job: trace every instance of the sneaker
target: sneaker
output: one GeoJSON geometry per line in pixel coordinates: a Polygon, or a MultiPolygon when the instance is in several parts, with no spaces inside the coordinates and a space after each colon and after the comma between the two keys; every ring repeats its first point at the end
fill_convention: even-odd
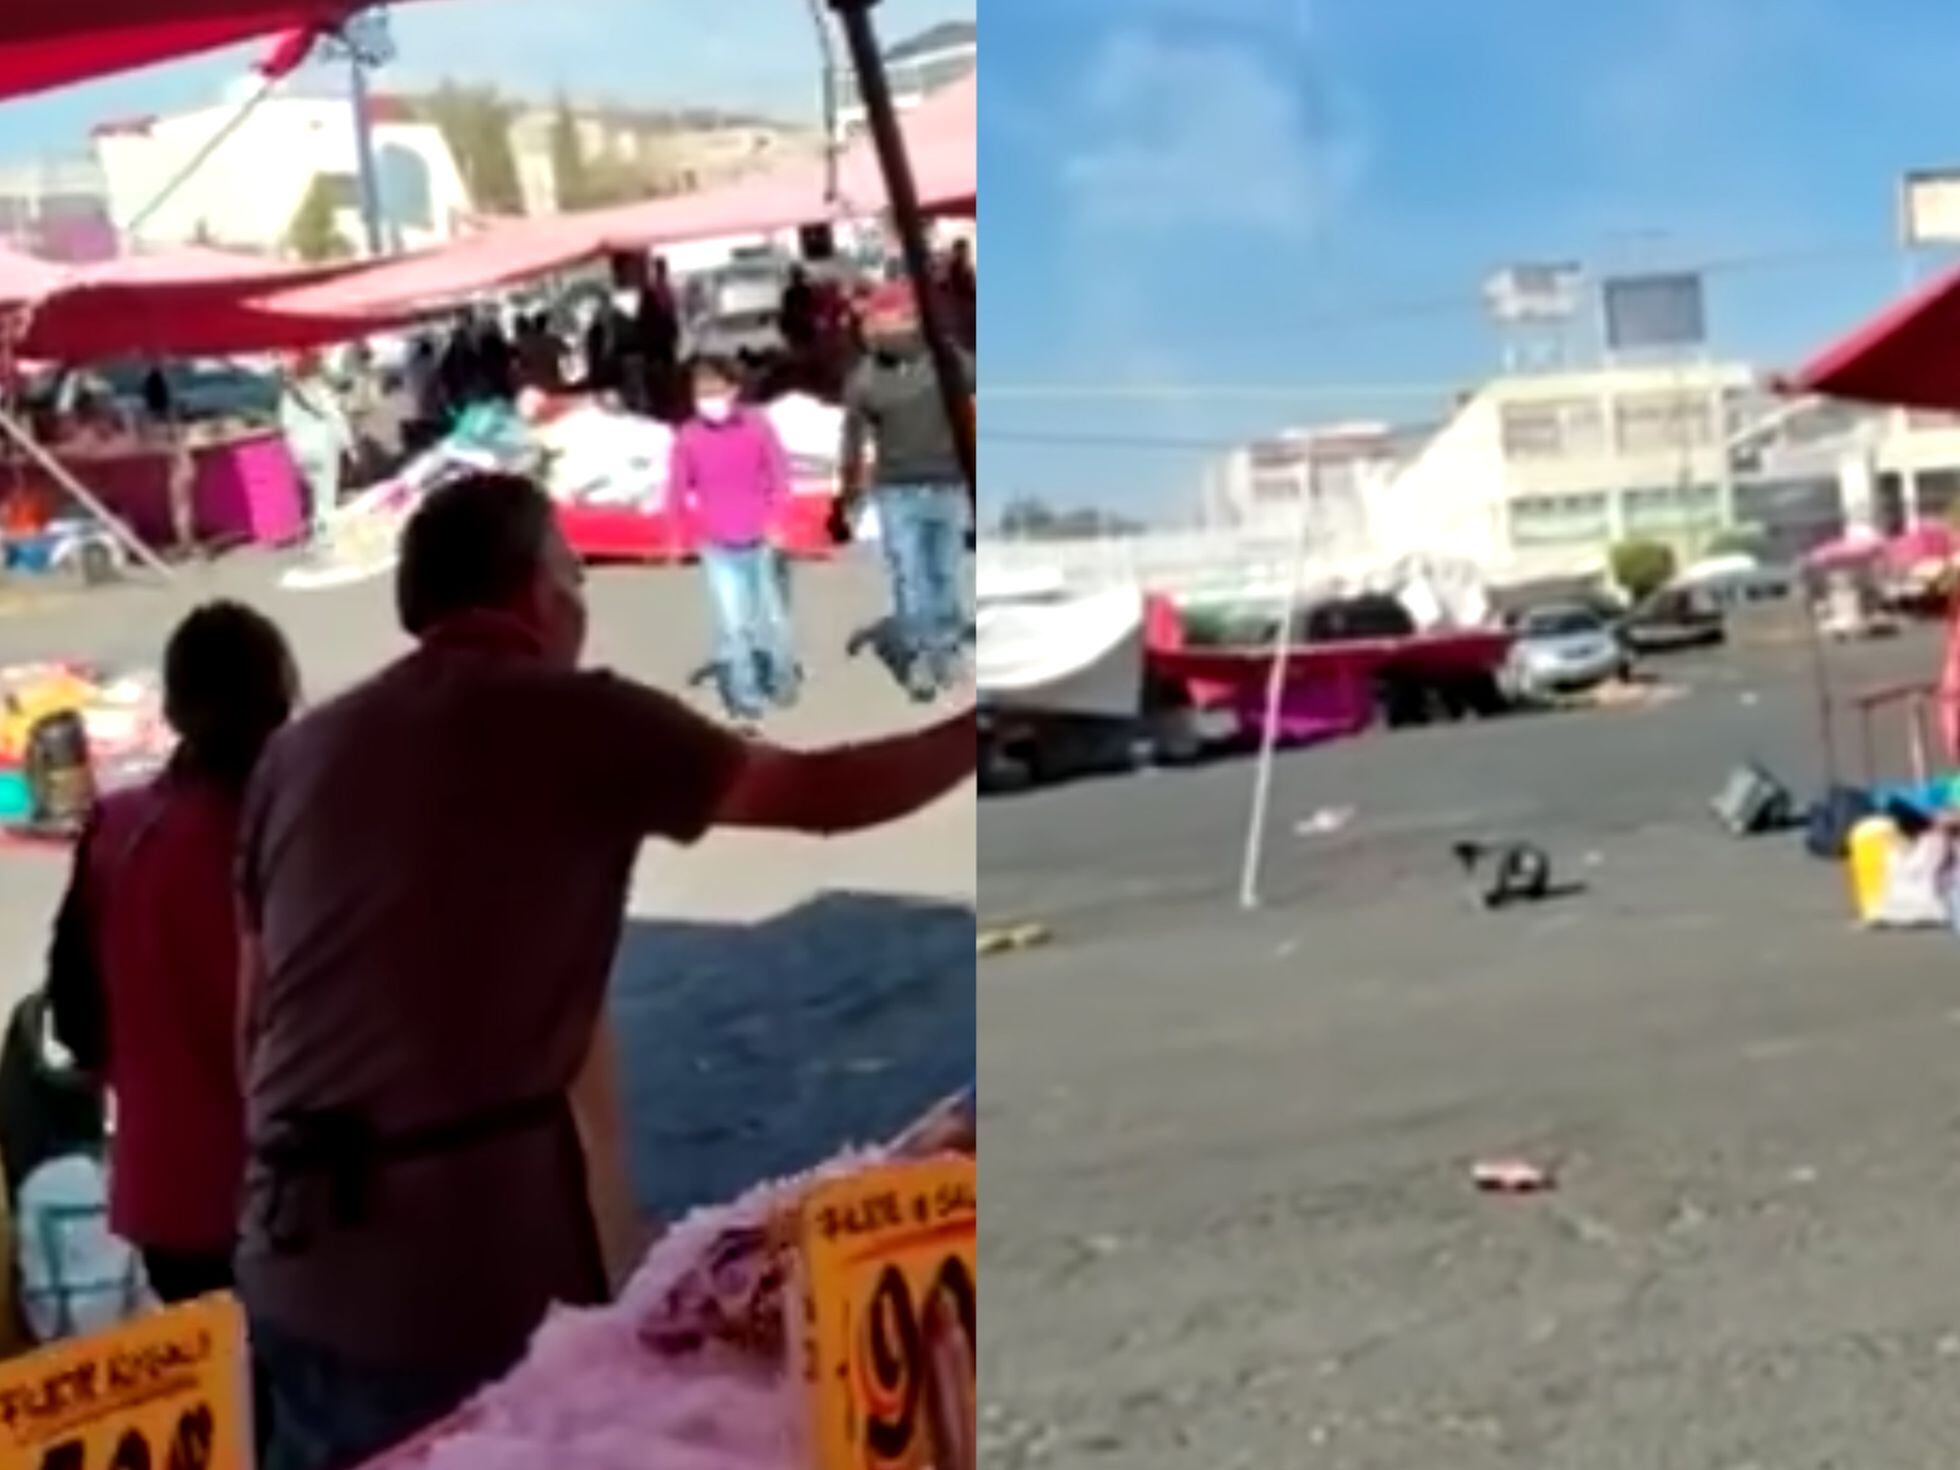
{"type": "Polygon", "coordinates": [[[805,678],[805,672],[801,665],[793,665],[772,692],[772,701],[778,709],[787,710],[796,706],[800,700],[805,678]]]}
{"type": "Polygon", "coordinates": [[[902,682],[908,696],[915,704],[926,705],[934,703],[942,692],[942,685],[930,660],[920,657],[913,660],[907,668],[902,682]]]}

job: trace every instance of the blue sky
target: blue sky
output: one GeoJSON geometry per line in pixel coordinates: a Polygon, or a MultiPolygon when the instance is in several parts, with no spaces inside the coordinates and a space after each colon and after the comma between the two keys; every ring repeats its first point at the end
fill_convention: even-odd
{"type": "MultiPolygon", "coordinates": [[[[584,96],[630,101],[718,103],[814,117],[820,109],[818,57],[806,0],[444,0],[397,9],[394,27],[401,55],[391,83],[406,86],[449,78],[498,82],[529,95],[548,96],[563,87],[584,96]]],[[[259,50],[247,48],[0,107],[0,160],[81,150],[94,123],[208,102],[251,65],[259,50]]],[[[900,39],[942,19],[973,17],[975,0],[883,0],[876,18],[887,40],[900,39]]]]}
{"type": "Polygon", "coordinates": [[[1020,493],[1174,515],[1194,499],[1203,459],[1187,448],[1316,418],[1433,416],[1447,384],[1470,384],[1496,367],[1498,346],[1478,314],[1478,283],[1509,260],[1578,258],[1606,268],[1726,262],[1709,280],[1716,348],[1786,365],[1900,291],[1906,266],[1895,246],[1897,177],[1907,169],[1960,163],[1953,66],[1960,53],[1960,6],[1939,0],[1275,0],[995,0],[986,11],[981,156],[985,184],[983,462],[989,501],[1020,493]],[[1109,391],[1163,383],[1263,385],[1264,395],[1155,401],[1109,391]],[[1098,395],[1036,392],[1060,383],[1098,395]]]}

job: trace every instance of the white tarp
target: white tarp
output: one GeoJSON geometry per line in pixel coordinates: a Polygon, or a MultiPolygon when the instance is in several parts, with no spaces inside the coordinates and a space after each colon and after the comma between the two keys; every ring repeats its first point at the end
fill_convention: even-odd
{"type": "MultiPolygon", "coordinates": [[[[407,466],[398,476],[359,495],[328,516],[324,539],[307,562],[281,579],[287,590],[312,590],[362,581],[392,571],[399,530],[425,494],[459,472],[474,469],[525,470],[535,462],[545,488],[559,503],[660,513],[665,509],[673,430],[660,422],[583,402],[553,412],[533,400],[531,422],[507,411],[486,411],[407,466]]],[[[765,410],[783,442],[796,494],[832,496],[837,492],[844,411],[813,397],[792,393],[769,404],[765,410]]],[[[876,537],[873,523],[861,539],[876,537]]]]}
{"type": "Polygon", "coordinates": [[[1038,597],[1025,600],[984,601],[977,612],[976,674],[980,698],[994,707],[1115,718],[1132,718],[1140,713],[1145,659],[1144,598],[1135,589],[1122,589],[1081,597],[1038,597]]]}

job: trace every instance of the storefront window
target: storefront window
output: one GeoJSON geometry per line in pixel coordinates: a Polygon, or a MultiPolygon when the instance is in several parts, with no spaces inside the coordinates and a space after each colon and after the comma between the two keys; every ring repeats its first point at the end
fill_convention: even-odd
{"type": "Polygon", "coordinates": [[[1711,485],[1677,485],[1635,489],[1624,492],[1621,507],[1624,530],[1630,535],[1667,533],[1704,528],[1719,524],[1722,517],[1721,493],[1718,487],[1711,485]]]}
{"type": "Polygon", "coordinates": [[[1611,538],[1610,500],[1603,493],[1522,496],[1512,501],[1510,508],[1511,541],[1516,547],[1599,543],[1611,538]]]}
{"type": "Polygon", "coordinates": [[[1639,455],[1707,447],[1714,443],[1715,429],[1713,406],[1707,395],[1686,393],[1628,395],[1617,400],[1615,407],[1615,436],[1621,454],[1639,455]]]}

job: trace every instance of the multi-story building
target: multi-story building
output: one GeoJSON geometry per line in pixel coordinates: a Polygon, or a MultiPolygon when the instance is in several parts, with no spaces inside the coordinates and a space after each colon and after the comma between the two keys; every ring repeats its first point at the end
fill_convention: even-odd
{"type": "MultiPolygon", "coordinates": [[[[290,91],[261,101],[238,123],[249,80],[221,104],[188,112],[106,124],[96,129],[93,145],[115,227],[139,245],[202,244],[273,254],[286,254],[299,210],[316,185],[327,189],[335,205],[335,227],[350,247],[364,243],[353,110],[346,97],[290,91]]],[[[439,129],[392,99],[376,98],[371,108],[381,216],[391,245],[412,249],[443,243],[469,228],[473,205],[451,148],[439,129]]]]}
{"type": "Polygon", "coordinates": [[[1442,427],[1416,435],[1370,425],[1295,432],[1236,451],[1209,477],[1206,516],[1215,525],[1250,527],[1298,524],[1304,495],[1313,547],[1329,558],[1438,554],[1472,561],[1495,576],[1588,570],[1603,563],[1612,544],[1633,538],[1661,540],[1694,557],[1724,532],[1747,527],[1775,555],[1792,557],[1857,525],[1892,532],[1960,503],[1960,419],[1778,398],[1751,366],[1730,362],[1688,362],[1497,378],[1464,398],[1442,427]]]}
{"type": "MultiPolygon", "coordinates": [[[[895,105],[901,112],[914,108],[934,93],[972,74],[977,68],[978,27],[972,22],[950,21],[935,26],[892,47],[885,54],[887,74],[895,105]]],[[[867,117],[855,74],[846,70],[839,79],[837,112],[840,131],[848,138],[865,129],[867,117]]]]}

